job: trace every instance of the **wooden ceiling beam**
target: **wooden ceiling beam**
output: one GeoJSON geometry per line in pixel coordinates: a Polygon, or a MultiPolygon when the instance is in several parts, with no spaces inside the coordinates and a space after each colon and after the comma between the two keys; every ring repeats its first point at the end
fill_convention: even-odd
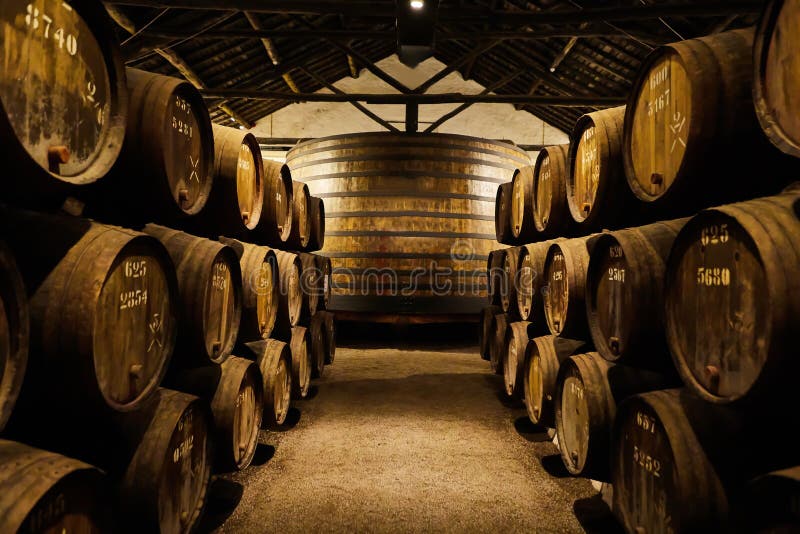
{"type": "MultiPolygon", "coordinates": [[[[153,51],[161,56],[169,63],[190,83],[196,88],[201,91],[206,89],[205,84],[194,71],[174,50],[167,48],[157,48],[153,51]]],[[[121,27],[134,36],[136,32],[135,23],[121,11],[111,6],[107,6],[107,10],[109,14],[117,23],[121,27]]],[[[234,110],[227,103],[223,103],[217,106],[227,114],[242,125],[249,129],[253,127],[253,124],[234,110]]]]}
{"type": "Polygon", "coordinates": [[[478,103],[515,103],[559,107],[607,107],[625,104],[626,96],[542,96],[519,94],[470,94],[452,93],[430,94],[376,94],[372,93],[360,94],[293,93],[285,93],[255,89],[209,89],[202,92],[206,98],[240,99],[253,100],[278,100],[290,102],[364,102],[370,104],[401,105],[416,103],[420,105],[433,104],[478,103]]]}
{"type": "MultiPolygon", "coordinates": [[[[575,10],[550,11],[498,10],[480,6],[440,7],[438,15],[440,21],[482,22],[487,21],[494,24],[506,24],[514,26],[535,25],[572,25],[588,22],[651,20],[666,17],[711,17],[738,14],[758,14],[763,7],[763,2],[752,0],[718,0],[700,4],[673,3],[623,7],[604,7],[575,10]]],[[[382,3],[366,0],[170,0],[108,0],[107,4],[127,5],[157,8],[176,8],[202,10],[231,10],[288,14],[338,14],[350,17],[396,18],[396,7],[394,3],[382,3]]]]}
{"type": "MultiPolygon", "coordinates": [[[[154,27],[141,32],[141,35],[155,41],[165,41],[190,38],[214,40],[247,39],[275,39],[318,40],[331,40],[347,42],[354,40],[387,41],[396,41],[396,34],[390,31],[321,29],[315,31],[307,30],[270,29],[248,30],[212,30],[198,34],[182,29],[163,27],[154,27]]],[[[466,41],[487,40],[496,41],[519,40],[525,41],[558,38],[583,37],[587,38],[614,37],[660,43],[670,39],[659,38],[652,35],[620,30],[607,27],[598,27],[583,29],[562,28],[550,29],[535,29],[527,31],[479,31],[472,32],[437,30],[436,41],[466,41]]]]}

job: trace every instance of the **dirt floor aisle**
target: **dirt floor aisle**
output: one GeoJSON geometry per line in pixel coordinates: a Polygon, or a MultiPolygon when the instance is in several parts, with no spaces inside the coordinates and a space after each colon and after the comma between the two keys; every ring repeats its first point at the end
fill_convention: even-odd
{"type": "Polygon", "coordinates": [[[500,531],[557,532],[607,531],[610,526],[605,509],[589,482],[567,477],[548,435],[530,426],[523,409],[506,406],[499,399],[500,378],[489,373],[488,364],[480,359],[475,348],[446,351],[341,348],[310,399],[296,404],[292,429],[279,433],[263,433],[255,464],[244,473],[221,477],[212,484],[210,505],[202,530],[224,532],[273,532],[500,531]]]}

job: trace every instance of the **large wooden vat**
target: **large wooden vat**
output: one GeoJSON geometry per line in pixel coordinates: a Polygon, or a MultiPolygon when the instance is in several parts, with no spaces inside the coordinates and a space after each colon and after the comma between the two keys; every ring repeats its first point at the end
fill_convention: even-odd
{"type": "Polygon", "coordinates": [[[333,270],[331,309],[356,312],[435,314],[479,313],[487,296],[485,270],[489,251],[499,248],[494,231],[495,196],[499,184],[511,181],[515,170],[531,163],[526,153],[511,145],[456,135],[371,133],[336,136],[302,143],[289,152],[287,161],[294,179],[306,183],[312,195],[324,199],[326,214],[326,239],[321,254],[332,258],[333,270]]]}

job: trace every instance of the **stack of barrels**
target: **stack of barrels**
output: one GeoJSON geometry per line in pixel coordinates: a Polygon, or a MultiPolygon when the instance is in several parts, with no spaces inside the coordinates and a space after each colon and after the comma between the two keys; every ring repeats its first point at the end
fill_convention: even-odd
{"type": "Polygon", "coordinates": [[[205,504],[211,474],[246,469],[255,455],[261,429],[286,428],[292,402],[307,398],[314,378],[320,378],[335,356],[334,316],[327,308],[330,286],[330,259],[312,253],[324,246],[324,205],[282,165],[263,160],[253,134],[212,124],[201,94],[185,81],[123,67],[110,23],[101,2],[88,1],[73,4],[45,2],[46,11],[0,10],[0,38],[7,53],[0,78],[0,141],[8,174],[0,185],[0,481],[5,490],[0,498],[0,531],[132,531],[189,532],[196,526],[205,504]],[[38,59],[60,50],[42,37],[41,16],[65,35],[61,52],[72,67],[54,70],[38,59]]]}
{"type": "Polygon", "coordinates": [[[791,339],[800,326],[800,185],[788,185],[800,176],[800,98],[796,23],[800,18],[800,3],[776,1],[769,3],[758,28],[732,31],[660,47],[647,58],[626,107],[591,113],[578,120],[570,145],[543,149],[534,167],[519,170],[512,181],[498,188],[497,238],[511,247],[492,252],[487,263],[490,303],[482,312],[480,353],[502,378],[504,394],[525,407],[530,422],[552,430],[567,472],[611,484],[614,513],[627,532],[683,531],[800,529],[800,449],[791,429],[798,421],[790,395],[790,383],[800,370],[791,339]]]}

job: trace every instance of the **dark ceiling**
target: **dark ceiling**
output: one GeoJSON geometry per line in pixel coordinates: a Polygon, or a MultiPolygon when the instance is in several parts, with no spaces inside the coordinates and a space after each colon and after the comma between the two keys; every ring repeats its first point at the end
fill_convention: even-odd
{"type": "MultiPolygon", "coordinates": [[[[248,128],[256,121],[297,99],[366,68],[382,77],[374,63],[398,51],[396,21],[399,0],[315,0],[121,0],[107,3],[110,12],[125,29],[119,29],[128,66],[186,78],[209,94],[220,94],[221,90],[244,90],[234,96],[207,99],[214,121],[231,125],[231,117],[248,128]],[[246,96],[270,96],[269,100],[241,98],[246,96]]],[[[436,19],[434,57],[448,66],[444,74],[455,71],[500,95],[516,95],[516,105],[568,133],[580,115],[606,105],[604,97],[626,98],[642,60],[656,45],[754,24],[762,2],[723,1],[629,0],[612,2],[559,0],[518,1],[440,0],[436,19]],[[596,107],[563,107],[540,97],[581,97],[596,107]]],[[[395,87],[404,93],[414,93],[413,88],[395,87]]]]}

